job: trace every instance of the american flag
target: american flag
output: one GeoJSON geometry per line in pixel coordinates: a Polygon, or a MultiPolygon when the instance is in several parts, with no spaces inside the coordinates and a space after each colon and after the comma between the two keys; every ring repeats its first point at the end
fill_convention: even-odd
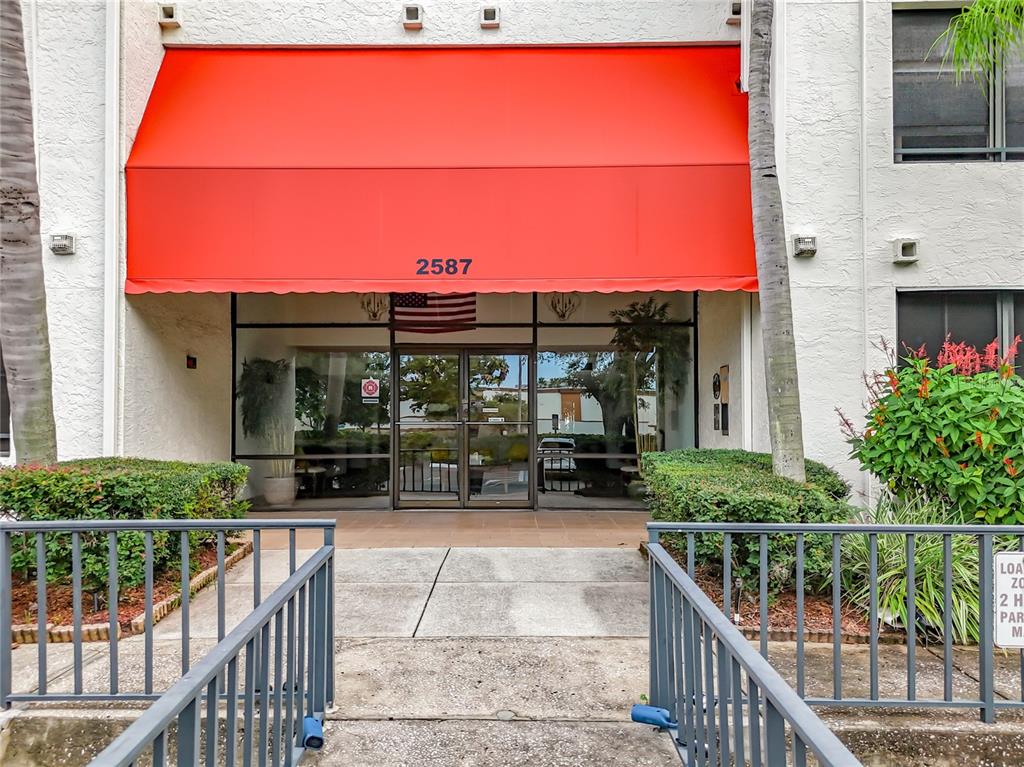
{"type": "Polygon", "coordinates": [[[407,331],[425,333],[442,333],[454,330],[465,329],[465,325],[476,321],[476,293],[459,293],[449,294],[427,293],[392,293],[391,298],[391,312],[396,328],[407,331]]]}

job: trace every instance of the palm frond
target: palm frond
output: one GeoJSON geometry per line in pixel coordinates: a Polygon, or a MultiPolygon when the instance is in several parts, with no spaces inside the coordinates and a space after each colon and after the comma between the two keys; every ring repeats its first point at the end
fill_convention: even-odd
{"type": "Polygon", "coordinates": [[[965,79],[975,78],[989,83],[1001,64],[1009,56],[1024,51],[1024,0],[975,0],[952,19],[948,27],[932,46],[933,51],[938,45],[945,48],[942,65],[952,69],[958,84],[965,79]]]}

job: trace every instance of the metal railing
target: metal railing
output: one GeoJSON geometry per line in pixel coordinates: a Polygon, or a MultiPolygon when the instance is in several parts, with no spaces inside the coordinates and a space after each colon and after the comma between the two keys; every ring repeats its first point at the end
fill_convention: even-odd
{"type": "Polygon", "coordinates": [[[331,701],[333,647],[329,625],[334,546],[324,545],[263,602],[90,763],[90,767],[129,767],[145,756],[161,767],[167,763],[172,737],[176,742],[176,764],[189,767],[237,763],[290,767],[299,761],[307,747],[319,748],[323,741],[323,713],[331,701]]]}
{"type": "Polygon", "coordinates": [[[761,657],[770,660],[769,583],[774,562],[768,556],[773,546],[783,546],[795,565],[788,573],[794,586],[795,692],[811,706],[977,709],[983,722],[995,722],[997,709],[1024,708],[1024,651],[999,651],[1002,678],[1019,677],[1019,692],[997,694],[995,681],[997,653],[994,643],[994,550],[1010,547],[1024,552],[1024,526],[946,525],[663,523],[647,524],[652,547],[664,552],[665,535],[675,534],[669,543],[686,565],[687,576],[720,579],[722,609],[732,616],[736,583],[733,578],[734,560],[741,547],[746,561],[756,561],[756,584],[744,584],[757,591],[757,638],[761,657]],[[906,578],[905,618],[892,636],[905,647],[898,668],[887,657],[886,680],[880,680],[880,629],[888,616],[879,606],[879,544],[883,536],[897,536],[906,578]],[[808,694],[806,603],[809,590],[807,563],[811,548],[830,571],[820,598],[828,604],[831,651],[830,669],[817,669],[813,694],[808,694]],[[954,545],[963,546],[965,537],[977,548],[977,571],[971,571],[971,582],[978,585],[978,646],[961,649],[954,644],[954,566],[962,580],[964,563],[955,562],[954,545]],[[868,650],[866,684],[851,693],[844,679],[844,666],[860,658],[844,658],[844,618],[852,609],[866,615],[868,650]],[[866,555],[866,604],[851,604],[845,594],[842,574],[853,564],[846,546],[855,536],[866,555]],[[918,586],[927,576],[942,595],[941,621],[924,622],[918,611],[918,586]],[[923,547],[941,551],[941,573],[917,570],[923,547]],[[926,667],[932,678],[929,685],[919,684],[918,677],[926,667]],[[822,679],[830,670],[831,690],[822,679]],[[936,667],[941,667],[941,694],[937,678],[936,667]],[[717,563],[714,568],[703,567],[709,560],[717,563]],[[974,683],[977,695],[968,693],[974,683]]]}
{"type": "Polygon", "coordinates": [[[770,767],[805,766],[810,753],[822,767],[858,767],[860,763],[796,693],[672,558],[656,539],[649,545],[651,597],[650,616],[650,698],[653,705],[669,710],[676,723],[675,744],[685,765],[766,765],[770,767]]]}
{"type": "MultiPolygon", "coordinates": [[[[262,606],[264,548],[261,535],[265,530],[287,533],[288,573],[296,573],[296,538],[299,530],[322,530],[322,546],[334,547],[334,520],[298,519],[292,520],[118,520],[104,521],[0,522],[0,709],[8,708],[12,702],[69,701],[152,701],[161,696],[155,679],[154,626],[159,616],[157,610],[169,612],[172,606],[179,608],[181,675],[189,673],[191,660],[192,569],[190,535],[211,535],[216,553],[215,567],[217,642],[225,638],[227,631],[226,597],[227,551],[230,535],[247,535],[252,541],[252,610],[262,606]],[[48,583],[48,571],[56,565],[47,548],[70,545],[70,580],[72,608],[70,635],[72,654],[68,684],[57,685],[48,680],[49,632],[47,598],[54,585],[48,583]],[[19,573],[29,585],[35,580],[36,681],[32,690],[13,691],[12,668],[12,553],[19,552],[23,561],[19,573]],[[142,537],[142,569],[141,674],[136,685],[124,684],[118,669],[127,660],[118,656],[124,642],[130,641],[135,652],[140,640],[120,636],[119,604],[122,596],[121,568],[140,565],[139,561],[127,562],[118,547],[128,543],[127,536],[142,537]],[[105,582],[92,596],[106,598],[106,641],[85,643],[83,615],[83,579],[87,574],[91,580],[105,582]],[[154,596],[157,576],[166,577],[157,571],[157,546],[180,548],[179,562],[172,562],[170,572],[178,571],[175,587],[180,590],[179,604],[157,603],[154,596]],[[90,667],[102,670],[104,659],[108,673],[86,679],[84,657],[86,646],[100,652],[90,652],[90,667]]],[[[333,598],[326,600],[327,642],[333,642],[333,598]]],[[[333,653],[328,653],[327,698],[333,699],[333,653]]],[[[326,584],[329,594],[333,594],[333,579],[326,584]]]]}

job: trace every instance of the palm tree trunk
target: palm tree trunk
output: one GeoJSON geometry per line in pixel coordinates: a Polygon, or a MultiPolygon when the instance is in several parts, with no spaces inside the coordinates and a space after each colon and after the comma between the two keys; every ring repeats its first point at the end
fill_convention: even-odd
{"type": "Polygon", "coordinates": [[[751,15],[748,134],[749,138],[753,224],[758,275],[770,438],[774,473],[800,481],[805,479],[804,457],[796,355],[782,202],[775,157],[775,143],[771,104],[771,61],[773,0],[753,0],[751,15]]]}
{"type": "Polygon", "coordinates": [[[17,457],[20,463],[49,464],[56,462],[56,440],[52,396],[52,377],[39,227],[39,197],[36,172],[30,84],[26,64],[20,0],[0,0],[0,195],[0,346],[6,371],[12,411],[12,433],[17,457]]]}

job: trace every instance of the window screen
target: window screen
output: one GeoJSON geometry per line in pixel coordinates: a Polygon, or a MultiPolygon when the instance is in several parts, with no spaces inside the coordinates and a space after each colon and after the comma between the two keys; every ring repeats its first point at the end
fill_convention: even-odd
{"type": "MultiPolygon", "coordinates": [[[[1018,55],[1006,61],[1004,66],[1005,102],[1005,139],[1007,147],[1024,148],[1024,56],[1018,55]]],[[[1008,153],[1008,159],[1024,160],[1024,151],[1008,153]]]]}
{"type": "Polygon", "coordinates": [[[916,349],[924,345],[926,353],[934,359],[947,335],[955,342],[962,341],[981,349],[999,335],[999,294],[995,291],[959,291],[898,293],[898,329],[901,354],[903,345],[916,349]]]}
{"type": "Polygon", "coordinates": [[[1013,337],[1019,335],[1024,339],[1024,292],[1014,294],[1014,326],[1012,334],[1013,337]]]}
{"type": "MultiPolygon", "coordinates": [[[[915,10],[893,12],[893,84],[894,140],[896,149],[987,147],[989,134],[989,99],[983,84],[969,80],[957,85],[953,73],[941,67],[946,46],[935,43],[947,27],[953,14],[959,12],[948,10],[915,10]]],[[[946,154],[902,155],[902,161],[987,159],[987,154],[946,154]]]]}

